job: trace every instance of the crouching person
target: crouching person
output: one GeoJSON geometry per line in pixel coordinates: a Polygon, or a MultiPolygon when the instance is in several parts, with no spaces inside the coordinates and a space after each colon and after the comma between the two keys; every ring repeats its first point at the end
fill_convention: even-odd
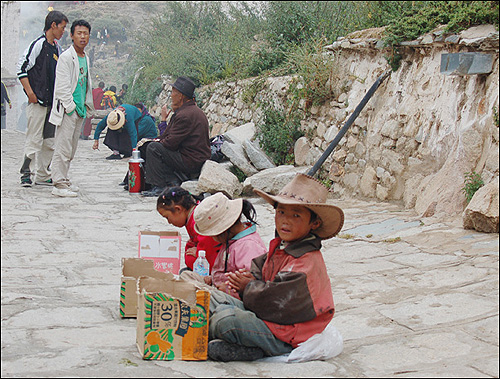
{"type": "Polygon", "coordinates": [[[253,259],[250,272],[244,268],[236,272],[227,274],[229,288],[239,293],[241,301],[221,291],[211,291],[208,355],[211,359],[221,361],[246,360],[246,361],[289,353],[301,343],[318,333],[322,332],[333,318],[334,306],[331,284],[321,252],[321,240],[333,237],[341,230],[344,218],[342,210],[334,205],[326,204],[328,189],[312,177],[303,174],[299,174],[274,197],[259,190],[253,190],[276,208],[275,224],[278,237],[271,241],[268,253],[253,259]]]}

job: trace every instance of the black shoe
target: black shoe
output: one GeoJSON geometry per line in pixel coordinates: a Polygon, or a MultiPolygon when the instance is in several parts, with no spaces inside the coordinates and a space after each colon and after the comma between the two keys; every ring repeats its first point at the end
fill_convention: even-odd
{"type": "Polygon", "coordinates": [[[127,182],[123,181],[120,183],[119,182],[119,186],[123,186],[127,185],[127,182]]]}
{"type": "Polygon", "coordinates": [[[156,186],[155,186],[149,191],[142,191],[141,194],[142,196],[147,197],[157,197],[163,192],[164,188],[156,186]]]}
{"type": "Polygon", "coordinates": [[[127,191],[129,190],[129,185],[127,184],[126,183],[123,187],[124,190],[127,191]]]}
{"type": "Polygon", "coordinates": [[[24,176],[22,177],[21,178],[21,186],[26,187],[32,187],[32,182],[29,176],[24,176]]]}
{"type": "Polygon", "coordinates": [[[35,185],[49,186],[53,186],[53,183],[52,179],[47,179],[49,180],[41,181],[35,181],[35,185]]]}
{"type": "Polygon", "coordinates": [[[124,153],[123,158],[128,158],[132,156],[131,154],[125,154],[124,153]]]}
{"type": "Polygon", "coordinates": [[[208,355],[211,360],[226,362],[231,361],[253,361],[264,357],[264,353],[263,350],[257,347],[248,347],[237,344],[230,343],[220,339],[216,339],[208,342],[208,355]]]}
{"type": "Polygon", "coordinates": [[[122,158],[120,154],[112,154],[104,159],[108,160],[121,160],[122,158]]]}

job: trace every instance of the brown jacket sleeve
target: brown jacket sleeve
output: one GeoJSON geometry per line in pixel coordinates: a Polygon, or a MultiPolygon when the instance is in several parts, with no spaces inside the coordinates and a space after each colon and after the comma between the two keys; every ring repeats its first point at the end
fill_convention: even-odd
{"type": "Polygon", "coordinates": [[[251,281],[244,290],[242,298],[246,309],[253,311],[260,319],[286,325],[304,322],[314,319],[316,316],[312,299],[307,288],[307,278],[305,274],[301,272],[280,272],[273,281],[269,281],[265,282],[260,280],[251,281]]]}
{"type": "Polygon", "coordinates": [[[209,126],[207,118],[201,109],[197,107],[194,101],[189,101],[176,111],[167,128],[160,138],[162,145],[168,149],[174,151],[179,151],[188,170],[193,171],[200,169],[204,162],[209,159],[211,154],[209,134],[209,126]]]}

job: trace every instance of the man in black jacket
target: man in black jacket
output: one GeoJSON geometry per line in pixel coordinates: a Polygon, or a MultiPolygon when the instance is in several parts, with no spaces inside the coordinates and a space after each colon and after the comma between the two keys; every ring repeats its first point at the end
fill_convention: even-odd
{"type": "MultiPolygon", "coordinates": [[[[160,137],[158,141],[150,142],[147,147],[146,154],[146,182],[152,186],[151,191],[143,191],[142,195],[156,197],[167,187],[179,185],[183,178],[188,178],[199,175],[203,164],[210,158],[211,154],[209,135],[209,125],[206,115],[196,104],[194,97],[195,84],[189,78],[181,76],[172,85],[172,93],[171,97],[173,114],[165,130],[160,137]]],[[[167,114],[165,105],[162,109],[161,122],[166,122],[167,114]]]]}
{"type": "Polygon", "coordinates": [[[55,71],[58,58],[61,53],[61,48],[56,41],[63,36],[68,19],[64,14],[58,11],[50,11],[45,19],[44,34],[32,41],[22,56],[17,67],[17,75],[28,98],[28,105],[26,109],[27,117],[27,127],[24,154],[24,160],[20,171],[21,175],[21,185],[25,187],[31,187],[32,183],[31,177],[32,171],[30,167],[36,158],[37,162],[35,184],[46,185],[53,185],[49,169],[54,149],[55,126],[47,122],[52,107],[55,78],[55,71]]]}

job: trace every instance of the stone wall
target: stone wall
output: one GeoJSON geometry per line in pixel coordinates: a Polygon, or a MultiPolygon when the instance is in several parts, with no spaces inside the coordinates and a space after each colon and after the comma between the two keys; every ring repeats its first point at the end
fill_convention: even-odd
{"type": "MultiPolygon", "coordinates": [[[[351,196],[389,201],[401,201],[408,208],[414,208],[420,214],[428,216],[439,214],[454,216],[462,212],[467,204],[462,190],[465,173],[473,171],[480,173],[486,185],[495,180],[499,172],[499,130],[495,119],[499,106],[498,31],[492,26],[482,26],[469,29],[458,34],[446,34],[439,28],[415,41],[401,44],[403,59],[399,68],[384,81],[323,166],[334,185],[334,193],[338,196],[351,196]],[[493,58],[493,69],[491,73],[478,75],[445,75],[440,72],[441,54],[456,52],[478,52],[491,54],[493,58]]],[[[389,53],[382,45],[382,29],[371,29],[342,37],[325,50],[334,53],[341,53],[338,70],[343,73],[345,92],[322,106],[308,108],[308,115],[301,123],[306,135],[295,143],[295,164],[300,165],[313,165],[337,134],[376,79],[389,67],[385,56],[389,53]]],[[[258,126],[262,120],[262,113],[255,101],[249,103],[244,101],[257,78],[231,82],[220,82],[200,89],[200,98],[211,125],[211,135],[217,135],[251,121],[258,126]]],[[[272,98],[283,107],[291,77],[266,78],[254,99],[272,98]]],[[[164,92],[159,98],[159,106],[167,100],[164,92]]]]}
{"type": "Polygon", "coordinates": [[[27,101],[21,85],[17,78],[16,66],[20,58],[20,50],[19,37],[21,13],[21,2],[15,1],[1,1],[1,79],[6,86],[12,104],[12,108],[7,110],[6,120],[9,129],[15,129],[18,125],[18,119],[21,112],[21,104],[27,101]]]}

